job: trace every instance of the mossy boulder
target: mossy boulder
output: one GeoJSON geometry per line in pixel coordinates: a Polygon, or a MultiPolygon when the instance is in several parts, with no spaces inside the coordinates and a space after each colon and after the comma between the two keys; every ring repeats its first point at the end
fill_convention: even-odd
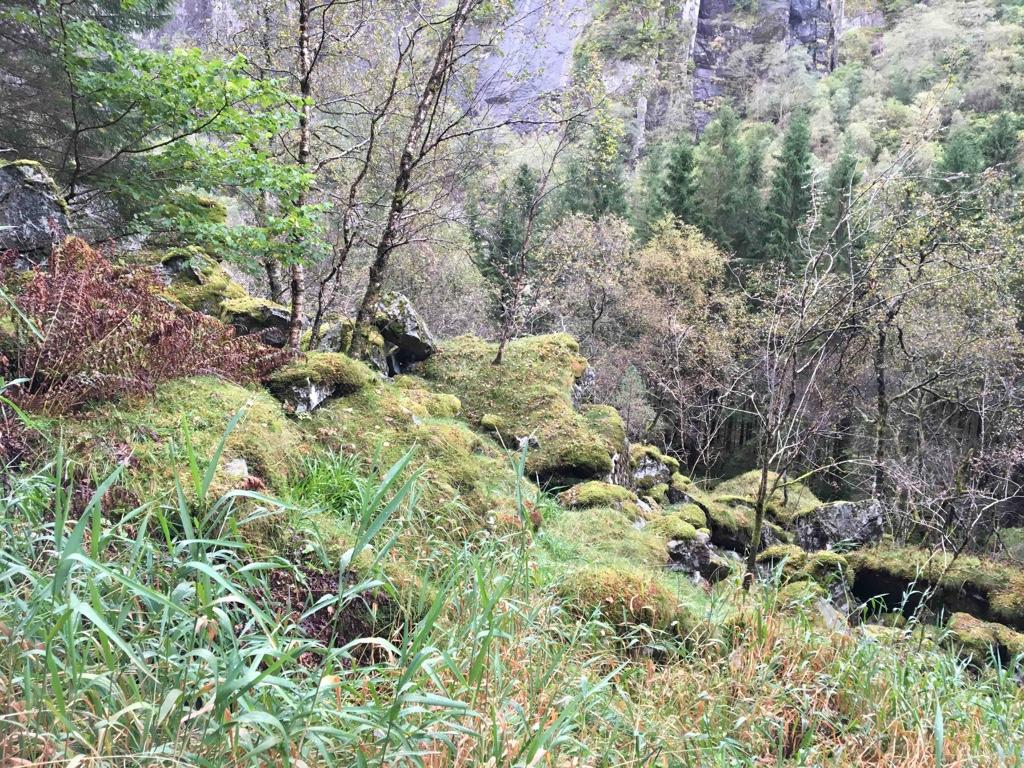
{"type": "Polygon", "coordinates": [[[690,541],[696,540],[698,532],[696,527],[677,512],[667,511],[652,518],[647,524],[648,529],[667,540],[690,541]]]}
{"type": "Polygon", "coordinates": [[[666,511],[677,515],[697,529],[707,528],[707,517],[705,512],[698,505],[690,503],[670,505],[666,511]]]}
{"type": "Polygon", "coordinates": [[[586,618],[597,613],[621,634],[626,634],[641,626],[682,636],[687,635],[695,623],[671,590],[651,571],[626,565],[598,565],[584,567],[571,571],[559,586],[558,591],[566,606],[573,612],[586,618]]]}
{"type": "Polygon", "coordinates": [[[263,343],[273,347],[282,348],[287,345],[291,323],[291,316],[289,308],[266,299],[248,296],[226,299],[220,303],[220,319],[233,327],[238,335],[256,334],[263,343]]]}
{"type": "Polygon", "coordinates": [[[517,501],[517,487],[526,501],[536,496],[536,489],[527,481],[519,485],[513,468],[501,447],[454,418],[461,405],[457,397],[429,389],[419,378],[403,376],[329,400],[298,424],[310,440],[337,452],[359,454],[380,467],[389,467],[411,450],[415,451],[406,475],[419,474],[418,489],[422,514],[429,515],[431,529],[456,541],[505,519],[520,520],[521,514],[517,501]]]}
{"type": "MultiPolygon", "coordinates": [[[[300,343],[301,348],[308,351],[338,352],[349,355],[356,332],[354,319],[339,316],[335,316],[326,320],[321,327],[319,341],[312,346],[311,331],[304,332],[300,343]]],[[[363,339],[363,359],[374,369],[385,375],[395,372],[389,367],[385,340],[378,329],[373,326],[365,326],[357,331],[363,339]]]]}
{"type": "Polygon", "coordinates": [[[658,485],[666,485],[666,490],[674,474],[678,474],[680,467],[679,462],[675,459],[662,453],[656,446],[644,444],[634,444],[630,446],[629,464],[631,481],[634,487],[640,491],[647,491],[658,485]]]}
{"type": "Polygon", "coordinates": [[[491,434],[508,448],[517,449],[522,445],[532,445],[527,458],[527,472],[545,482],[562,485],[607,477],[612,471],[614,458],[620,450],[621,421],[608,409],[577,411],[573,408],[572,393],[573,384],[586,368],[586,360],[579,355],[577,343],[567,334],[555,334],[514,340],[508,344],[501,365],[493,364],[498,347],[475,337],[465,336],[446,342],[435,355],[420,364],[417,372],[435,388],[458,396],[469,420],[491,434]]]}
{"type": "Polygon", "coordinates": [[[291,320],[289,308],[266,299],[252,296],[232,278],[224,266],[198,246],[169,248],[157,255],[145,254],[141,259],[156,262],[167,283],[165,293],[169,298],[188,309],[215,317],[234,327],[238,335],[257,334],[265,344],[280,348],[287,344],[291,320]]]}
{"type": "Polygon", "coordinates": [[[155,262],[167,281],[167,295],[188,309],[221,318],[223,302],[230,300],[245,300],[249,295],[242,286],[232,279],[222,265],[200,248],[191,246],[170,248],[158,254],[143,254],[141,258],[155,262]]]}
{"type": "Polygon", "coordinates": [[[840,545],[847,547],[857,546],[861,547],[877,543],[882,537],[884,530],[883,508],[880,502],[871,499],[857,502],[841,501],[824,504],[809,510],[803,510],[789,521],[796,542],[805,549],[812,550],[831,549],[840,545]]]}
{"type": "MultiPolygon", "coordinates": [[[[736,496],[716,496],[710,499],[702,496],[694,496],[694,502],[704,510],[707,516],[708,526],[712,533],[712,540],[716,545],[742,553],[753,545],[755,511],[753,502],[746,497],[736,496]]],[[[763,523],[760,542],[756,545],[758,550],[779,543],[788,543],[789,535],[772,521],[765,519],[763,523]]]]}
{"type": "Polygon", "coordinates": [[[1000,623],[983,621],[967,613],[959,612],[951,616],[947,625],[947,644],[951,645],[973,663],[980,666],[995,659],[1005,665],[1024,655],[1024,635],[1000,623]]]}
{"type": "Polygon", "coordinates": [[[389,372],[393,375],[403,371],[411,366],[428,358],[436,351],[436,342],[426,324],[416,311],[411,302],[405,295],[394,292],[386,292],[380,298],[374,309],[373,324],[384,340],[389,372]]]}
{"type": "Polygon", "coordinates": [[[831,551],[807,552],[798,546],[790,544],[778,544],[767,548],[758,554],[757,559],[758,563],[773,568],[781,565],[783,582],[810,580],[828,588],[838,585],[845,589],[853,585],[854,572],[847,559],[842,555],[831,551]]]}
{"type": "Polygon", "coordinates": [[[313,352],[276,370],[266,381],[269,390],[295,413],[306,413],[312,411],[329,398],[351,394],[375,382],[376,378],[367,366],[340,353],[313,352]]]}
{"type": "Polygon", "coordinates": [[[559,502],[568,507],[584,508],[597,507],[611,507],[620,506],[625,502],[636,502],[637,498],[633,492],[624,487],[600,481],[589,481],[574,486],[559,494],[558,498],[559,502]]]}
{"type": "Polygon", "coordinates": [[[856,571],[853,589],[855,595],[862,600],[880,597],[889,610],[916,611],[924,601],[929,609],[948,613],[968,613],[984,621],[1003,623],[1018,631],[1024,630],[1024,570],[1014,565],[963,554],[953,558],[952,554],[916,548],[880,545],[847,553],[846,558],[856,571]]]}
{"type": "MultiPolygon", "coordinates": [[[[769,472],[768,477],[769,488],[774,482],[780,485],[766,501],[765,508],[766,514],[777,523],[787,527],[796,520],[824,505],[804,483],[791,480],[781,480],[775,472],[769,472]]],[[[760,470],[752,470],[722,482],[714,488],[711,495],[713,499],[740,500],[752,507],[756,499],[760,482],[760,470]]]]}
{"type": "Polygon", "coordinates": [[[95,406],[63,421],[60,426],[69,441],[71,454],[81,456],[97,475],[121,463],[127,486],[142,498],[153,498],[173,491],[175,474],[189,487],[184,430],[200,461],[211,456],[231,419],[240,411],[244,414],[227,439],[212,492],[218,493],[250,480],[277,492],[285,490],[289,474],[308,447],[277,401],[262,389],[252,389],[207,376],[175,380],[158,386],[152,395],[95,406]]]}
{"type": "Polygon", "coordinates": [[[17,160],[0,164],[0,253],[10,250],[20,254],[26,267],[45,261],[49,257],[54,239],[59,242],[71,232],[66,207],[59,191],[52,179],[40,164],[27,160],[17,160]]]}

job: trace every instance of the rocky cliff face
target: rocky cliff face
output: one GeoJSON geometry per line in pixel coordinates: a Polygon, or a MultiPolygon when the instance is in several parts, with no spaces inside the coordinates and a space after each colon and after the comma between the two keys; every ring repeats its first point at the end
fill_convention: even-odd
{"type": "MultiPolygon", "coordinates": [[[[846,13],[844,0],[684,0],[680,3],[665,1],[656,21],[658,43],[636,40],[616,26],[616,15],[623,15],[623,7],[609,9],[599,0],[562,0],[553,6],[543,0],[515,0],[514,15],[523,20],[519,29],[510,34],[494,57],[493,66],[481,79],[492,114],[513,111],[525,103],[565,86],[571,74],[573,51],[581,42],[596,42],[605,65],[607,87],[620,106],[630,141],[630,155],[635,159],[663,127],[687,125],[699,135],[724,100],[742,106],[750,81],[757,79],[759,65],[775,54],[800,46],[807,50],[807,66],[824,73],[833,66],[836,46],[844,30],[862,26],[880,26],[883,20],[879,11],[861,6],[856,13],[846,13]]],[[[179,0],[172,20],[155,40],[184,39],[202,41],[212,26],[230,24],[234,16],[231,0],[179,0]]]]}

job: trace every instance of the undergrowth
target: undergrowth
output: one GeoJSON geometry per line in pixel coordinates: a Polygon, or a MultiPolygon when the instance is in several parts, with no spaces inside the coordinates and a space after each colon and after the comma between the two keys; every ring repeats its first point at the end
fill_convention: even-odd
{"type": "Polygon", "coordinates": [[[421,513],[415,458],[409,454],[367,476],[363,457],[329,452],[309,459],[280,501],[250,490],[213,493],[218,464],[241,413],[209,452],[182,442],[176,493],[127,508],[108,505],[121,480],[116,471],[81,496],[78,468],[58,452],[43,470],[12,479],[0,502],[0,758],[3,765],[178,766],[689,766],[804,765],[979,766],[1024,764],[1024,698],[1010,669],[997,666],[981,673],[917,630],[828,628],[812,599],[783,601],[772,582],[744,593],[736,577],[702,591],[680,575],[661,572],[652,538],[623,523],[617,536],[601,532],[586,517],[601,510],[564,510],[522,480],[525,458],[513,457],[521,526],[481,529],[464,539],[432,534],[421,513]],[[640,585],[658,610],[632,599],[632,585],[640,585]],[[647,554],[623,559],[632,548],[647,554]]]}

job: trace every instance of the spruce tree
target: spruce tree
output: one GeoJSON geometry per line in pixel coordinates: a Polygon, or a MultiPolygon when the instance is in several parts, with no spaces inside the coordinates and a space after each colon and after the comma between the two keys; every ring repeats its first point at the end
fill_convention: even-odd
{"type": "Polygon", "coordinates": [[[805,115],[797,115],[792,119],[784,137],[782,146],[772,178],[771,188],[765,213],[765,226],[763,238],[766,258],[786,263],[792,268],[796,268],[798,261],[796,249],[800,229],[805,222],[810,205],[810,184],[811,162],[809,123],[805,115]]]}
{"type": "Polygon", "coordinates": [[[761,191],[764,184],[764,169],[762,142],[756,138],[744,143],[742,173],[742,181],[739,194],[740,225],[736,231],[735,253],[740,260],[748,262],[758,257],[762,250],[761,237],[764,215],[764,204],[761,191]]]}
{"type": "Polygon", "coordinates": [[[523,252],[527,247],[527,226],[539,198],[540,181],[536,172],[525,164],[521,164],[510,178],[502,180],[492,206],[483,207],[475,200],[470,200],[470,235],[474,248],[474,260],[483,277],[491,284],[495,291],[494,320],[501,322],[516,282],[521,276],[521,268],[527,264],[523,252]]]}
{"type": "Polygon", "coordinates": [[[727,250],[734,251],[739,240],[743,224],[742,217],[743,195],[743,151],[739,133],[740,125],[737,115],[730,107],[725,106],[708,126],[697,148],[696,200],[698,211],[698,225],[708,237],[727,250]]]}
{"type": "Polygon", "coordinates": [[[1009,164],[1016,156],[1019,144],[1018,131],[1016,122],[1011,114],[1005,111],[998,114],[983,135],[980,148],[986,165],[991,166],[1009,164]]]}
{"type": "Polygon", "coordinates": [[[853,247],[853,239],[849,217],[853,191],[859,180],[856,155],[851,141],[847,138],[839,154],[831,166],[827,182],[820,232],[822,237],[831,244],[837,259],[836,268],[844,268],[849,262],[853,247]]]}
{"type": "Polygon", "coordinates": [[[937,169],[942,178],[942,185],[948,188],[963,186],[985,167],[985,158],[978,138],[973,131],[966,127],[962,127],[951,133],[944,144],[942,156],[937,165],[937,169]]]}
{"type": "Polygon", "coordinates": [[[656,145],[647,155],[640,167],[638,175],[637,193],[631,209],[631,218],[635,233],[641,242],[646,242],[653,234],[656,224],[667,215],[662,193],[664,184],[664,151],[662,145],[656,145]]]}
{"type": "Polygon", "coordinates": [[[693,147],[688,137],[680,134],[670,146],[666,160],[660,193],[661,206],[665,212],[671,215],[680,223],[693,224],[697,223],[697,183],[695,177],[695,167],[693,147]]]}

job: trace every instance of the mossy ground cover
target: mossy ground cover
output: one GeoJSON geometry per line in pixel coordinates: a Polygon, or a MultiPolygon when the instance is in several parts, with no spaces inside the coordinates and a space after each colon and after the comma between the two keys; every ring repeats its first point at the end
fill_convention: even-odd
{"type": "MultiPolygon", "coordinates": [[[[823,504],[806,485],[797,481],[784,481],[783,486],[777,489],[766,502],[766,514],[779,523],[785,526],[823,504]]],[[[742,500],[751,506],[755,502],[760,480],[760,470],[753,470],[721,482],[713,489],[712,498],[727,500],[733,507],[736,500],[742,500]]],[[[775,473],[769,473],[769,485],[779,479],[775,473]]]]}
{"type": "MultiPolygon", "coordinates": [[[[434,518],[431,523],[456,538],[468,535],[484,526],[520,524],[519,513],[515,503],[518,481],[514,468],[517,457],[455,418],[460,408],[460,401],[453,396],[418,387],[416,379],[404,378],[397,383],[369,387],[329,402],[298,424],[307,438],[322,447],[362,457],[378,467],[390,466],[411,449],[417,451],[409,470],[420,472],[421,508],[434,518]]],[[[528,498],[535,498],[537,491],[525,480],[518,490],[528,498]]]]}
{"type": "Polygon", "coordinates": [[[946,603],[970,607],[970,612],[981,618],[1007,624],[1016,629],[1024,629],[1024,570],[1014,565],[963,554],[955,557],[951,554],[911,547],[880,546],[847,553],[847,559],[858,574],[857,585],[860,590],[875,591],[880,584],[890,587],[891,599],[900,599],[900,591],[912,589],[918,593],[933,589],[939,591],[938,599],[946,603]]]}
{"type": "Polygon", "coordinates": [[[289,470],[309,449],[293,423],[286,418],[279,403],[262,388],[248,388],[211,377],[197,377],[160,384],[152,395],[98,405],[48,425],[47,431],[54,440],[65,440],[71,457],[83,463],[91,474],[98,475],[122,463],[126,486],[144,498],[164,496],[174,489],[174,477],[187,471],[186,439],[201,459],[211,455],[232,418],[241,411],[243,415],[227,440],[215,488],[239,487],[240,479],[225,471],[233,459],[244,459],[250,473],[272,492],[286,488],[289,470]]]}
{"type": "Polygon", "coordinates": [[[439,352],[420,366],[419,373],[437,389],[458,396],[469,421],[514,448],[522,438],[533,438],[538,444],[527,458],[528,474],[557,484],[604,477],[612,471],[612,457],[622,449],[621,422],[607,407],[590,408],[581,413],[573,408],[572,387],[585,370],[587,361],[579,355],[577,342],[563,334],[517,339],[508,344],[502,365],[492,364],[498,347],[475,337],[460,337],[444,343],[439,352]]]}

